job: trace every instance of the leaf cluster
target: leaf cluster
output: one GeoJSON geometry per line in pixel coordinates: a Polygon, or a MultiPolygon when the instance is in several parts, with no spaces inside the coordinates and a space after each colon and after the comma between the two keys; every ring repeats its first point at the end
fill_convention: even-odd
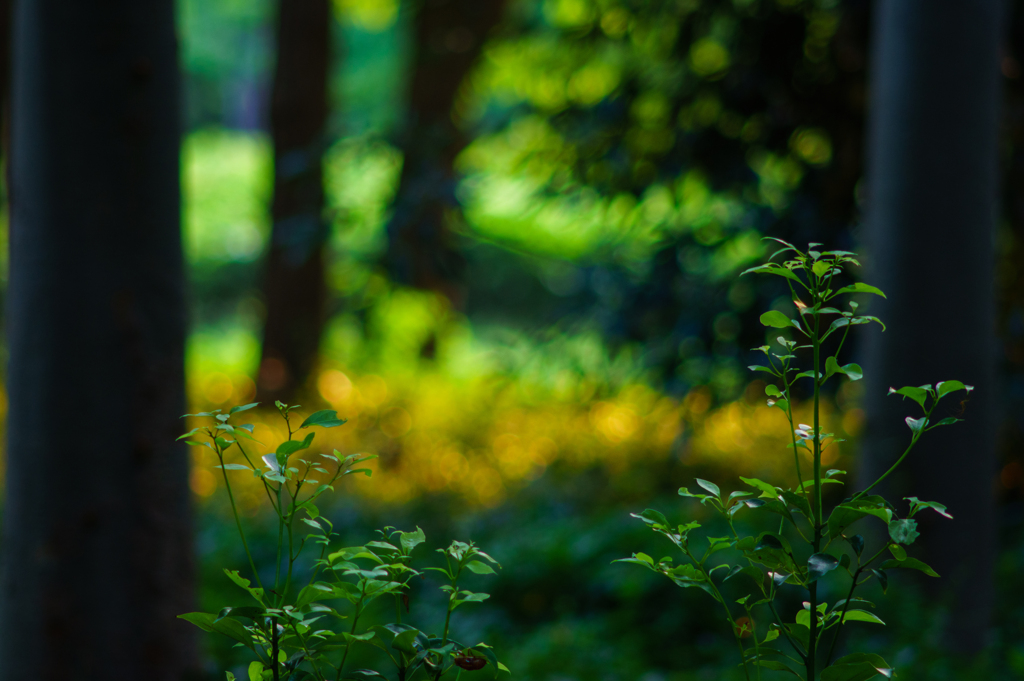
{"type": "Polygon", "coordinates": [[[442,550],[443,566],[414,567],[413,551],[427,540],[421,528],[406,533],[390,526],[378,531],[379,537],[361,546],[338,548],[333,522],[321,514],[315,502],[345,476],[360,473],[371,476],[371,469],[355,467],[375,456],[366,454],[312,453],[317,428],[330,428],[345,424],[332,409],[313,412],[295,427],[293,413],[298,407],[277,402],[276,407],[287,428],[288,438],[257,460],[242,442],[255,441],[253,424],[230,423],[233,417],[258,405],[251,404],[185,416],[213,421],[194,428],[179,438],[214,451],[253,579],[246,578],[238,570],[224,569],[225,576],[247,595],[243,603],[212,613],[195,612],[179,616],[201,628],[231,638],[255,656],[248,669],[249,681],[317,681],[378,678],[405,681],[418,677],[438,681],[452,671],[490,669],[508,672],[486,643],[467,645],[448,637],[452,613],[463,604],[485,601],[489,594],[467,591],[460,582],[466,574],[493,575],[500,564],[473,544],[456,541],[442,550]],[[234,498],[229,471],[246,471],[260,480],[279,522],[274,584],[265,584],[250,551],[234,498]],[[440,631],[401,621],[409,609],[410,579],[433,571],[445,577],[441,588],[449,597],[440,631]],[[381,666],[392,668],[392,676],[378,669],[346,670],[349,654],[356,645],[372,646],[380,651],[381,666]],[[396,621],[384,625],[365,626],[369,610],[390,601],[396,621]],[[307,547],[313,550],[308,581],[296,583],[296,565],[307,547]],[[246,463],[226,463],[225,454],[234,447],[246,463]]]}
{"type": "Polygon", "coordinates": [[[895,503],[870,492],[905,460],[925,432],[958,422],[955,417],[932,421],[935,408],[947,395],[974,389],[958,380],[889,390],[918,405],[922,414],[905,418],[911,434],[905,452],[877,480],[827,509],[822,491],[825,485],[844,485],[845,470],[821,470],[822,452],[840,440],[820,426],[820,388],[839,374],[854,382],[864,376],[860,365],[840,362],[840,353],[852,326],[883,322],[875,317],[859,313],[860,302],[848,298],[865,293],[885,297],[882,291],[865,283],[838,284],[846,266],[859,264],[853,252],[816,250],[817,243],[802,251],[783,241],[782,246],[765,264],[746,271],[782,277],[789,286],[794,313],[772,310],[760,316],[764,327],[786,330],[793,338],[778,336],[778,350],[766,345],[755,349],[767,356],[767,364],[749,367],[776,380],[765,389],[769,405],[783,410],[789,423],[795,485],[787,488],[754,478],[739,477],[745,487],[725,494],[715,482],[697,479],[698,492],[681,487],[680,496],[698,501],[720,516],[730,529],[730,536],[694,538],[699,523],[671,524],[661,512],[649,509],[635,516],[675,546],[681,554],[678,564],[671,555],[657,560],[642,552],[620,561],[639,565],[665,576],[682,588],[697,587],[718,602],[735,638],[746,679],[763,668],[786,672],[808,681],[853,681],[896,676],[892,667],[876,654],[855,653],[833,660],[839,633],[849,621],[884,625],[870,609],[874,604],[856,595],[858,589],[873,579],[886,593],[890,569],[911,569],[938,578],[932,567],[909,555],[907,549],[919,536],[916,514],[929,510],[951,519],[945,505],[908,496],[906,515],[900,516],[895,503]],[[813,389],[813,424],[794,423],[792,390],[797,381],[810,381],[813,389]],[[885,523],[885,540],[868,552],[864,536],[853,529],[861,521],[885,523]],[[830,604],[818,599],[818,583],[826,579],[848,583],[846,597],[830,604]],[[748,518],[775,521],[779,530],[747,534],[740,523],[748,518]],[[785,617],[780,610],[784,592],[799,597],[804,607],[785,617]],[[736,577],[741,598],[724,597],[723,585],[736,577]],[[801,453],[814,461],[809,477],[802,472],[801,453]],[[798,366],[799,355],[811,357],[810,366],[798,366]],[[790,257],[782,263],[771,262],[782,253],[790,257]],[[838,305],[847,296],[846,310],[838,305]]]}

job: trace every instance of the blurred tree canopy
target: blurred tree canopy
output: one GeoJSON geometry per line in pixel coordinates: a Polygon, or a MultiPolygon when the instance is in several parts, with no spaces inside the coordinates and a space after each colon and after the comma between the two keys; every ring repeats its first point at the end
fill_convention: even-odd
{"type": "MultiPolygon", "coordinates": [[[[868,2],[518,0],[505,4],[503,16],[466,14],[453,2],[400,3],[336,1],[330,119],[325,135],[338,140],[324,156],[327,216],[332,225],[329,260],[333,315],[321,344],[328,353],[333,338],[372,335],[374,301],[402,282],[438,291],[466,313],[483,336],[502,326],[560,334],[601,333],[611,354],[627,349],[650,377],[678,395],[708,383],[721,398],[733,398],[745,384],[746,348],[764,341],[750,323],[754,311],[770,305],[780,291],[761,290],[734,275],[763,254],[759,238],[765,233],[851,245],[862,153],[868,2]],[[443,65],[449,85],[416,85],[443,65]]],[[[254,131],[266,123],[257,102],[266,95],[272,44],[268,3],[182,3],[191,123],[254,131]]],[[[255,260],[240,268],[219,257],[216,270],[199,267],[194,281],[221,293],[201,298],[200,319],[222,319],[224,295],[254,321],[263,314],[256,295],[241,301],[216,279],[251,280],[255,260]]],[[[426,362],[434,351],[431,332],[420,349],[426,362]]],[[[266,226],[247,230],[266,242],[266,226]]],[[[195,153],[215,153],[196,141],[195,153]]]]}

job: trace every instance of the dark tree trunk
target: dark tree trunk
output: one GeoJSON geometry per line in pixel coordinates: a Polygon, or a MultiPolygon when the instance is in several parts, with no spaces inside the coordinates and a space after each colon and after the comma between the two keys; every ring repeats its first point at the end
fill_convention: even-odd
{"type": "MultiPolygon", "coordinates": [[[[888,490],[896,498],[911,495],[948,504],[956,519],[950,522],[933,514],[922,514],[922,547],[911,547],[944,577],[928,585],[952,596],[947,638],[951,647],[965,653],[978,652],[987,642],[992,609],[995,524],[993,495],[995,414],[993,244],[997,187],[998,52],[1000,44],[1000,2],[949,3],[926,0],[883,0],[877,5],[869,155],[868,248],[871,264],[870,283],[879,285],[890,297],[871,307],[890,326],[885,334],[871,334],[867,354],[867,437],[864,449],[863,480],[873,479],[896,458],[910,439],[904,416],[919,416],[914,403],[886,396],[887,388],[957,379],[976,386],[965,409],[966,422],[929,433],[888,490]]],[[[959,413],[960,405],[954,402],[940,408],[939,418],[959,413]]]]}
{"type": "Polygon", "coordinates": [[[328,110],[328,77],[330,61],[330,31],[332,18],[329,0],[280,0],[278,17],[277,58],[271,101],[271,132],[273,140],[275,170],[271,245],[266,265],[264,291],[267,310],[259,382],[261,400],[289,400],[314,367],[325,318],[326,295],[324,245],[327,230],[323,214],[322,158],[326,140],[325,129],[328,110]]]}
{"type": "Polygon", "coordinates": [[[5,201],[9,198],[5,192],[9,187],[7,172],[9,168],[10,96],[11,74],[11,60],[12,52],[11,45],[13,10],[13,0],[0,0],[0,156],[3,160],[4,176],[0,180],[3,184],[3,188],[0,192],[0,202],[5,201]]]}
{"type": "Polygon", "coordinates": [[[462,256],[452,242],[450,222],[457,219],[454,161],[467,142],[453,119],[458,116],[459,97],[464,80],[476,62],[488,35],[501,19],[504,3],[500,0],[429,0],[423,3],[415,19],[415,64],[409,92],[409,118],[403,141],[404,162],[389,231],[388,267],[397,282],[444,293],[457,307],[462,305],[462,256]]]}
{"type": "Polygon", "coordinates": [[[179,681],[197,667],[192,627],[175,616],[193,609],[193,573],[187,449],[174,439],[182,430],[185,318],[179,212],[179,76],[172,0],[81,0],[21,0],[15,10],[12,107],[12,227],[7,329],[9,342],[6,501],[0,593],[0,679],[179,681]]]}

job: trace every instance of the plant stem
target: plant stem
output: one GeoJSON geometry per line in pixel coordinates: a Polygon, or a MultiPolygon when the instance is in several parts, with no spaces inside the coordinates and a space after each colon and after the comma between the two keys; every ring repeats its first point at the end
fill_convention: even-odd
{"type": "Polygon", "coordinates": [[[843,620],[848,609],[855,589],[859,585],[857,580],[862,571],[877,559],[888,548],[889,544],[887,543],[866,561],[862,562],[858,559],[858,567],[853,576],[853,580],[845,603],[837,624],[826,662],[826,667],[831,661],[840,631],[844,625],[843,620]]]}
{"type": "MultiPolygon", "coordinates": [[[[365,595],[365,583],[363,584],[363,591],[359,601],[353,614],[353,618],[352,625],[350,629],[350,637],[354,635],[358,619],[361,613],[362,602],[365,595]]],[[[340,681],[343,670],[345,664],[350,650],[354,642],[354,640],[350,638],[347,642],[345,652],[339,665],[336,677],[336,681],[340,681]]]]}
{"type": "MultiPolygon", "coordinates": [[[[813,553],[819,553],[823,520],[823,500],[821,486],[821,439],[820,416],[820,380],[819,376],[820,358],[819,315],[815,315],[812,338],[813,354],[812,376],[814,382],[813,405],[813,435],[815,506],[811,511],[814,516],[813,541],[813,553]]],[[[816,651],[818,620],[817,581],[809,584],[810,610],[810,623],[807,656],[805,660],[807,672],[807,681],[815,681],[816,651]]],[[[813,305],[817,305],[818,291],[815,285],[813,305]]]]}
{"type": "Polygon", "coordinates": [[[277,606],[283,605],[283,595],[280,588],[281,567],[283,544],[284,520],[283,510],[281,510],[282,496],[282,489],[285,483],[280,483],[277,490],[277,494],[279,510],[278,514],[279,520],[279,529],[277,543],[277,551],[276,570],[274,586],[277,606]]]}
{"type": "Polygon", "coordinates": [[[791,441],[794,457],[795,467],[798,480],[797,490],[803,490],[805,496],[810,496],[803,484],[803,478],[799,458],[799,452],[796,445],[796,439],[793,414],[791,384],[788,380],[788,370],[783,372],[783,380],[786,391],[785,395],[787,400],[787,417],[789,422],[791,441]]]}
{"type": "Polygon", "coordinates": [[[775,607],[773,600],[769,600],[768,604],[783,635],[797,654],[806,661],[807,653],[801,649],[797,642],[793,639],[786,628],[782,623],[782,619],[775,607]]]}
{"type": "MultiPolygon", "coordinates": [[[[903,461],[914,447],[920,436],[919,434],[915,434],[907,448],[895,463],[881,476],[868,487],[854,495],[853,499],[854,501],[867,494],[872,489],[888,477],[903,461]]],[[[930,410],[926,415],[926,419],[931,414],[930,410]]]]}
{"type": "Polygon", "coordinates": [[[216,452],[219,459],[227,493],[241,541],[249,562],[255,580],[259,588],[263,588],[259,575],[256,569],[254,561],[248,546],[238,512],[237,507],[224,465],[223,451],[218,448],[216,452]]]}
{"type": "Polygon", "coordinates": [[[683,548],[684,554],[695,564],[707,581],[708,584],[714,592],[714,596],[722,606],[727,616],[727,620],[730,624],[740,652],[740,657],[744,670],[747,681],[750,681],[750,676],[744,649],[740,635],[735,621],[722,595],[706,570],[702,564],[698,562],[688,548],[683,548]]]}
{"type": "Polygon", "coordinates": [[[831,663],[837,641],[841,630],[844,624],[843,620],[848,609],[854,592],[858,585],[857,580],[865,566],[861,565],[857,569],[853,575],[852,583],[842,610],[839,617],[826,660],[826,666],[831,663]]]}
{"type": "Polygon", "coordinates": [[[279,638],[276,618],[272,618],[271,622],[272,632],[272,663],[273,677],[274,681],[279,681],[278,641],[279,638]]]}
{"type": "MultiPolygon", "coordinates": [[[[756,628],[750,608],[745,606],[748,620],[750,624],[752,635],[751,633],[754,642],[755,654],[756,659],[759,660],[760,656],[758,638],[756,628]]],[[[755,663],[758,681],[761,681],[760,665],[755,663]]]]}

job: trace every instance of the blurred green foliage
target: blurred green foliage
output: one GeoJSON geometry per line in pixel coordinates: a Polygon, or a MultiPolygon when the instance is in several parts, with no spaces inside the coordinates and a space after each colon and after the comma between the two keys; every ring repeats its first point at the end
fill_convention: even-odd
{"type": "MultiPolygon", "coordinates": [[[[396,286],[380,264],[388,245],[385,230],[403,162],[397,141],[404,122],[414,6],[395,0],[337,0],[329,151],[325,159],[332,314],[307,396],[353,418],[353,437],[339,446],[381,453],[377,497],[361,489],[329,513],[356,545],[384,520],[404,528],[420,522],[429,536],[464,536],[489,547],[506,566],[486,625],[517,678],[670,681],[729,678],[728,656],[697,598],[609,563],[644,537],[627,516],[645,499],[671,509],[678,480],[698,474],[713,480],[740,462],[770,467],[786,450],[761,434],[775,427],[747,373],[747,349],[766,342],[755,317],[776,305],[786,291],[736,278],[735,273],[763,255],[758,238],[764,233],[852,249],[860,180],[869,2],[853,0],[512,0],[452,114],[473,140],[458,159],[460,213],[454,221],[466,261],[467,306],[459,312],[439,295],[396,286]]],[[[272,2],[185,0],[179,6],[191,131],[185,145],[186,232],[195,327],[188,350],[189,392],[197,409],[252,396],[263,314],[258,286],[268,231],[269,143],[264,134],[273,45],[272,2]]],[[[896,650],[901,678],[1014,678],[1024,671],[1014,575],[1024,566],[1019,520],[1010,523],[1000,567],[1000,636],[984,666],[965,671],[947,662],[933,628],[914,626],[942,615],[923,595],[891,600],[879,613],[890,625],[857,648],[896,650]]],[[[204,609],[217,608],[229,588],[211,566],[243,562],[227,548],[224,510],[213,501],[206,462],[197,457],[193,482],[200,505],[204,609]]],[[[855,437],[864,420],[855,391],[834,395],[836,429],[855,437]]],[[[230,649],[218,648],[218,664],[232,660],[230,649]]],[[[1021,482],[1004,471],[1007,487],[1021,482]]]]}
{"type": "MultiPolygon", "coordinates": [[[[700,598],[609,562],[646,538],[627,515],[649,502],[678,511],[674,488],[695,474],[715,480],[742,461],[770,468],[787,455],[779,442],[762,435],[776,427],[746,371],[748,349],[766,341],[754,320],[786,291],[736,278],[737,272],[762,256],[761,233],[851,248],[858,218],[868,18],[868,0],[509,0],[506,21],[491,37],[452,114],[473,140],[458,159],[459,242],[467,260],[467,307],[459,312],[439,295],[396,286],[380,265],[402,161],[396,140],[404,120],[414,10],[411,0],[337,0],[329,149],[325,159],[331,317],[307,396],[352,418],[354,437],[343,446],[382,454],[378,497],[361,489],[327,512],[352,545],[366,541],[384,521],[407,529],[420,522],[429,536],[462,536],[488,546],[505,567],[483,625],[518,679],[681,681],[739,678],[700,598]]],[[[180,0],[178,7],[189,128],[183,150],[184,232],[193,327],[187,351],[189,397],[195,408],[245,401],[253,394],[264,311],[258,286],[268,238],[272,169],[266,115],[274,45],[274,4],[269,0],[180,0]]],[[[964,669],[944,656],[937,634],[943,607],[914,592],[879,609],[889,626],[856,648],[895,651],[901,679],[1019,678],[1024,672],[1019,574],[1024,567],[1024,517],[1010,507],[999,566],[999,620],[991,655],[964,669]]],[[[210,462],[194,455],[192,484],[198,504],[203,609],[217,610],[231,588],[219,566],[245,564],[231,548],[228,517],[212,496],[210,462]]],[[[854,437],[863,423],[856,392],[833,395],[835,429],[854,437]]],[[[214,643],[211,673],[233,663],[235,651],[214,643]]],[[[1020,465],[1003,470],[1004,488],[1024,489],[1020,465]]],[[[274,546],[270,524],[253,544],[257,552],[274,546]]],[[[242,506],[257,524],[265,515],[242,495],[242,506]]]]}

